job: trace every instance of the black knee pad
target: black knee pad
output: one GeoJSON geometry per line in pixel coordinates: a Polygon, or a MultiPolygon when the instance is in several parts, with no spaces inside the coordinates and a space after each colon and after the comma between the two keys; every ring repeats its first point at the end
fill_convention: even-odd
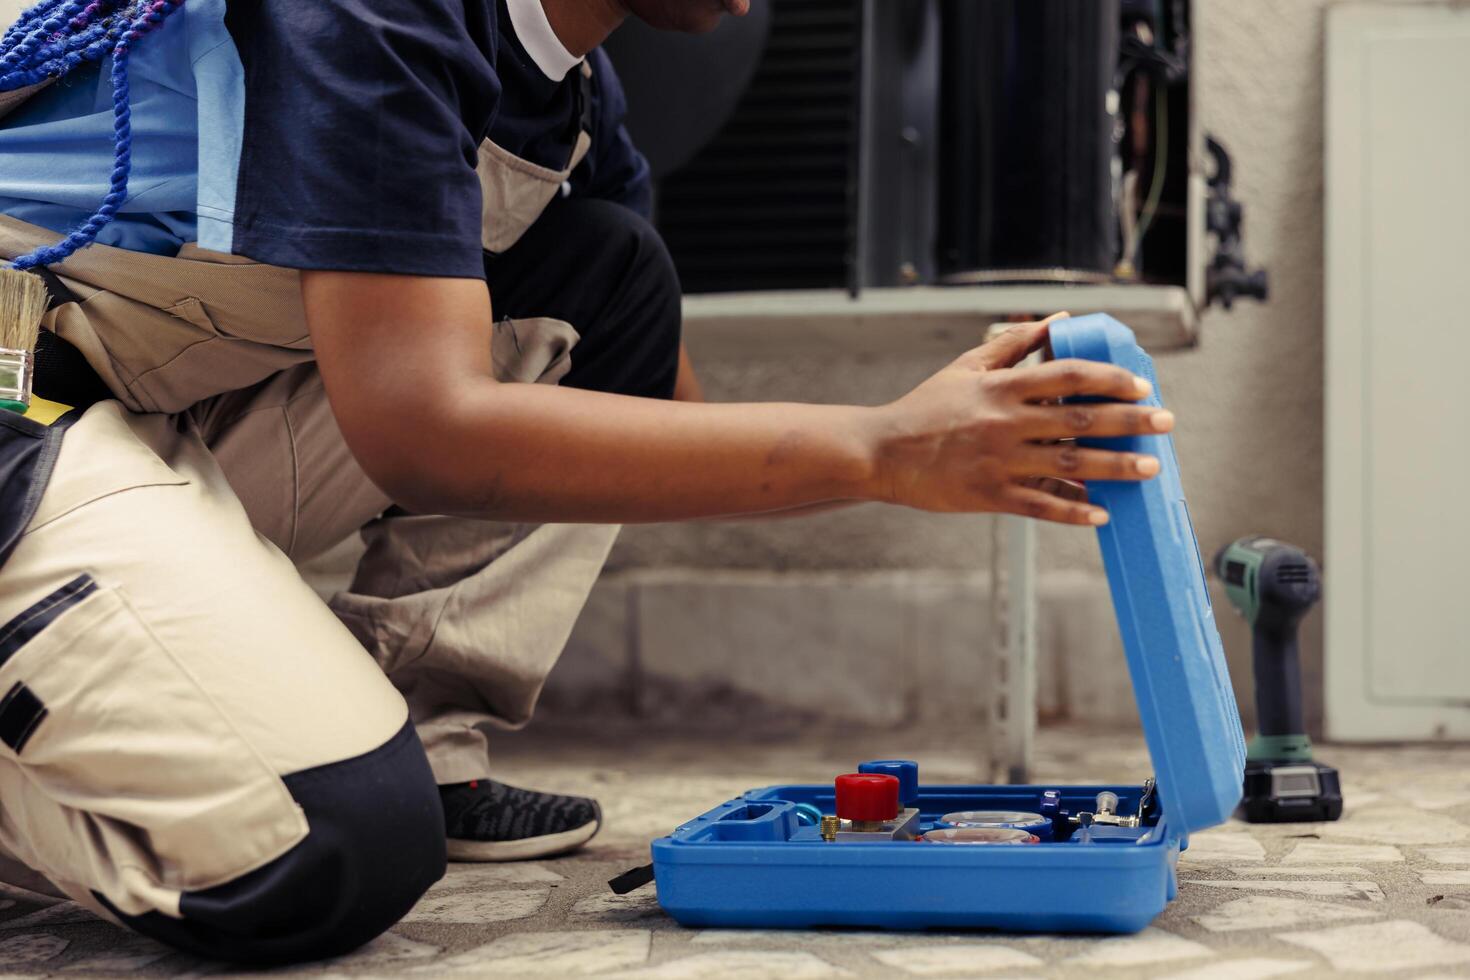
{"type": "Polygon", "coordinates": [[[445,829],[439,794],[420,741],[409,723],[388,742],[364,755],[285,776],[284,781],[308,818],[308,837],[271,863],[224,885],[182,895],[179,920],[154,912],[138,916],[123,915],[98,896],[123,922],[145,935],[198,956],[258,965],[289,963],[340,955],[370,941],[399,920],[446,870],[445,829]]]}

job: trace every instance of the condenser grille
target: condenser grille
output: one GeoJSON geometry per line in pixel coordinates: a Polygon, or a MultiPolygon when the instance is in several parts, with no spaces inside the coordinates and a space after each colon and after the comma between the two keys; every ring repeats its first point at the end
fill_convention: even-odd
{"type": "Polygon", "coordinates": [[[862,5],[856,0],[771,0],[771,26],[767,47],[749,87],[727,125],[686,167],[660,182],[656,221],[673,257],[686,292],[837,287],[847,285],[852,251],[862,5]]]}

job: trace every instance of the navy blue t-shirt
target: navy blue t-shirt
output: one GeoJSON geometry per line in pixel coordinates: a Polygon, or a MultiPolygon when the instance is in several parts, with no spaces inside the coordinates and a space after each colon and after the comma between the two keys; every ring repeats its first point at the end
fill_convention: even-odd
{"type": "MultiPolygon", "coordinates": [[[[483,277],[480,185],[475,170],[479,143],[487,137],[506,150],[551,170],[565,167],[577,132],[577,87],[585,84],[592,148],[570,178],[570,193],[613,200],[646,214],[650,201],[647,165],[621,126],[626,105],[613,69],[600,49],[588,57],[592,78],[549,78],[527,53],[502,2],[487,0],[191,0],[134,50],[131,61],[134,118],[133,173],[123,213],[98,238],[105,244],[170,255],[187,242],[285,267],[472,277],[483,277]]],[[[0,212],[64,233],[84,219],[104,194],[110,166],[110,95],[106,63],[71,73],[0,121],[0,212]]]]}

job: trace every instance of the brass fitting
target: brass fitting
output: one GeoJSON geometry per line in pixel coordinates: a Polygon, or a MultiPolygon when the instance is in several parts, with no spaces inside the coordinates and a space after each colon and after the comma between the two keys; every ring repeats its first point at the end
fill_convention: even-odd
{"type": "Polygon", "coordinates": [[[834,815],[824,815],[821,820],[820,829],[821,838],[825,841],[835,841],[840,827],[840,822],[838,817],[834,815]]]}

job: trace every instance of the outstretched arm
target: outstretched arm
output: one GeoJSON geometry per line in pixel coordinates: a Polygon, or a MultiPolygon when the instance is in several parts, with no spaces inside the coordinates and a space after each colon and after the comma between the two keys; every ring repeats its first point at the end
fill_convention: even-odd
{"type": "Polygon", "coordinates": [[[1147,383],[1115,366],[1073,360],[1025,368],[1010,367],[1045,342],[1046,324],[1026,324],[961,357],[900,400],[883,407],[669,402],[548,386],[496,382],[490,364],[491,299],[481,280],[307,271],[302,282],[308,323],[331,404],[348,445],[369,476],[394,500],[409,510],[525,521],[635,523],[769,512],[840,500],[878,500],[936,511],[1006,511],[1078,525],[1105,522],[1102,510],[1025,485],[1032,477],[1143,479],[1158,471],[1157,461],[1146,456],[1041,444],[1059,437],[1167,432],[1173,419],[1165,412],[1129,404],[1061,406],[1044,403],[1063,395],[1086,394],[1133,400],[1147,395],[1147,383]]]}

